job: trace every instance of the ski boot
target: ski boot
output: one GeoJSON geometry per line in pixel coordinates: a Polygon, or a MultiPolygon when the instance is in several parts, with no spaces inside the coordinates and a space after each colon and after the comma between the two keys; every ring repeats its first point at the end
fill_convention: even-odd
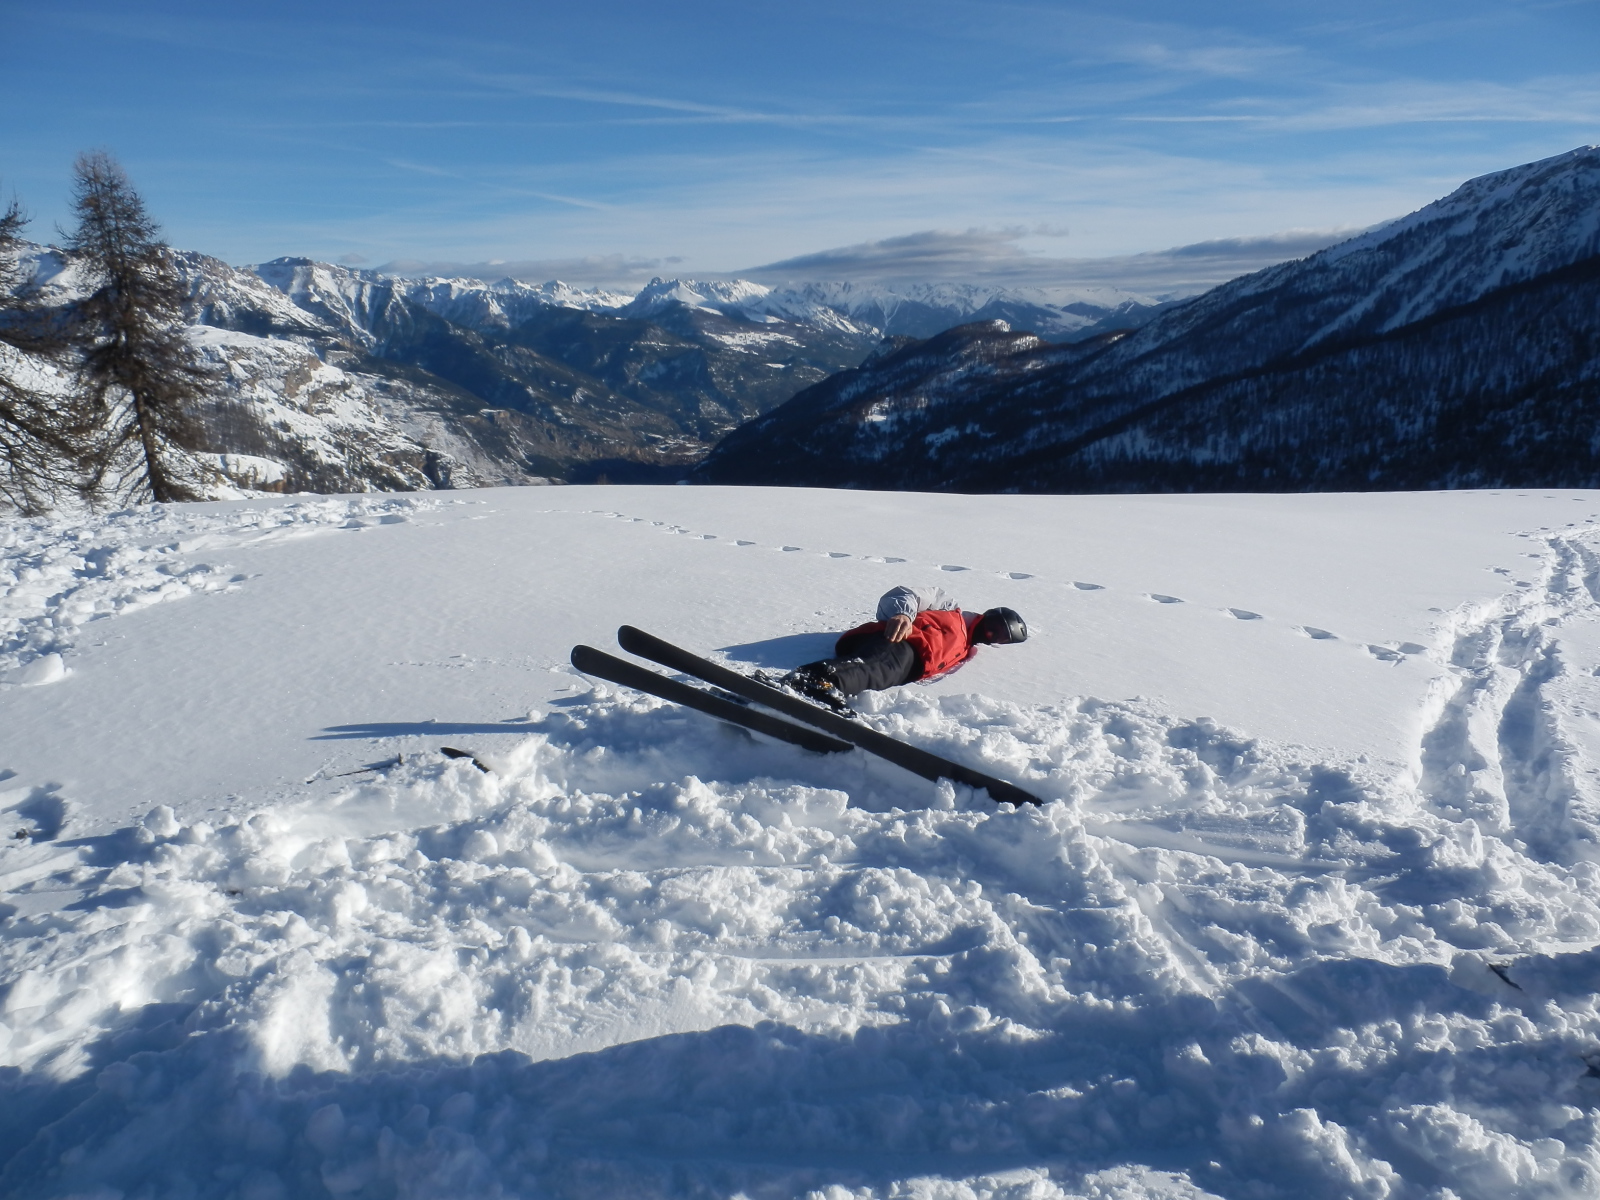
{"type": "Polygon", "coordinates": [[[780,682],[784,686],[804,697],[843,715],[855,715],[842,691],[838,687],[831,664],[815,663],[801,666],[784,676],[780,682]]]}

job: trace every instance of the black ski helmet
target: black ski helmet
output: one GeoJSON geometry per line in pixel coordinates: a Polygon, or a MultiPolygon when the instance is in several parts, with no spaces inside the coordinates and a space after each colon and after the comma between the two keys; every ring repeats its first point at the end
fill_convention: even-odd
{"type": "Polygon", "coordinates": [[[974,631],[974,641],[986,644],[1001,644],[1020,643],[1027,639],[1028,633],[1026,623],[1015,610],[1005,607],[998,607],[985,611],[976,624],[974,631]]]}

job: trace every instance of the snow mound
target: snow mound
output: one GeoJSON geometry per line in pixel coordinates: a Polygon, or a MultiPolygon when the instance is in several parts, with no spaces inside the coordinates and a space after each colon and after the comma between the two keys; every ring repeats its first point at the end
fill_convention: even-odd
{"type": "Polygon", "coordinates": [[[905,697],[880,705],[874,723],[939,748],[958,743],[1058,800],[1018,810],[944,786],[929,809],[922,785],[879,764],[772,747],[649,698],[598,691],[547,713],[489,775],[462,761],[416,756],[327,802],[282,806],[213,828],[157,808],[137,827],[70,845],[39,844],[34,870],[72,871],[83,897],[54,912],[12,916],[0,946],[11,975],[4,1056],[69,1112],[34,1136],[3,1179],[12,1194],[81,1193],[161,1177],[205,1195],[230,1171],[259,1195],[370,1194],[402,1184],[408,1193],[796,1194],[830,1185],[885,1195],[1203,1195],[1387,1195],[1416,1162],[1461,1197],[1552,1194],[1565,1183],[1599,1178],[1585,1060],[1600,1033],[1597,868],[1559,869],[1419,807],[1415,796],[1355,766],[1310,763],[1207,722],[1180,722],[1133,703],[1024,708],[973,696],[905,697]],[[1498,959],[1536,942],[1564,944],[1562,952],[1498,959]]]}

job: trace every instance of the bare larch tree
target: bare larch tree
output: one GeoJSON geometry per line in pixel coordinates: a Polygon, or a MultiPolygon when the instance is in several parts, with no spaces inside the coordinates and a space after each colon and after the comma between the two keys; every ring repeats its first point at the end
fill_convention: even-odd
{"type": "Polygon", "coordinates": [[[0,506],[10,506],[29,516],[45,512],[80,488],[94,429],[93,416],[66,383],[68,376],[62,370],[65,347],[55,316],[29,289],[20,261],[27,218],[15,199],[0,214],[0,348],[0,446],[0,506]]]}
{"type": "Polygon", "coordinates": [[[92,482],[97,489],[132,498],[145,494],[158,503],[198,498],[181,464],[184,450],[196,446],[199,432],[193,412],[211,374],[200,364],[184,333],[185,290],[172,254],[121,167],[103,151],[80,155],[75,166],[74,207],[79,222],[66,246],[83,267],[94,291],[77,305],[72,329],[82,353],[81,375],[84,399],[100,414],[103,432],[97,447],[92,482]]]}

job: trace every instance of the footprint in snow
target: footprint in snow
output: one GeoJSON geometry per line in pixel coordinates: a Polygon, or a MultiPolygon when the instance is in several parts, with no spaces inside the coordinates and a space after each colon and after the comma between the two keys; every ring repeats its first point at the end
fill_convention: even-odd
{"type": "Polygon", "coordinates": [[[1261,615],[1252,611],[1236,608],[1228,608],[1225,611],[1238,620],[1244,621],[1261,620],[1261,615]]]}
{"type": "Polygon", "coordinates": [[[828,552],[828,557],[835,559],[849,558],[851,555],[844,552],[828,552]]]}
{"type": "Polygon", "coordinates": [[[964,572],[971,568],[959,565],[941,565],[940,569],[947,572],[964,572]]]}
{"type": "Polygon", "coordinates": [[[1296,626],[1296,630],[1315,640],[1337,640],[1337,636],[1331,632],[1320,628],[1305,626],[1296,626]]]}
{"type": "Polygon", "coordinates": [[[1180,598],[1175,597],[1168,595],[1149,593],[1148,598],[1155,602],[1162,604],[1179,604],[1185,602],[1180,598]]]}
{"type": "Polygon", "coordinates": [[[1092,583],[1074,581],[1072,585],[1075,589],[1085,591],[1104,590],[1104,586],[1092,583]]]}
{"type": "Polygon", "coordinates": [[[780,548],[784,552],[797,552],[802,550],[802,547],[786,545],[780,548]]]}
{"type": "Polygon", "coordinates": [[[1001,573],[1002,577],[1018,580],[1033,579],[1034,575],[1028,573],[1014,572],[1005,572],[1001,573]]]}
{"type": "Polygon", "coordinates": [[[1369,645],[1365,647],[1366,651],[1375,658],[1387,662],[1396,662],[1403,661],[1407,656],[1426,653],[1426,647],[1413,642],[1401,642],[1391,645],[1369,645]]]}
{"type": "Polygon", "coordinates": [[[749,546],[757,544],[752,541],[744,540],[740,539],[735,541],[736,546],[749,546]]]}

